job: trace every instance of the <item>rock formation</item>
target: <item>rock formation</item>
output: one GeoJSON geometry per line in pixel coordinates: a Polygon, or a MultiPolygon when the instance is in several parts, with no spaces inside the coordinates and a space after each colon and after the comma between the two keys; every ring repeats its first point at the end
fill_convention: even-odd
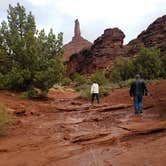
{"type": "Polygon", "coordinates": [[[131,48],[129,53],[132,54],[138,52],[140,47],[143,46],[148,48],[151,47],[156,47],[160,49],[161,53],[162,54],[166,54],[166,15],[164,15],[156,20],[151,24],[149,26],[146,30],[139,34],[137,38],[129,42],[128,46],[132,47],[131,48]]]}
{"type": "Polygon", "coordinates": [[[116,28],[111,29],[111,28],[105,30],[103,35],[102,35],[94,41],[94,43],[90,49],[84,50],[77,54],[72,55],[69,62],[67,62],[67,66],[69,70],[68,69],[68,74],[70,75],[75,72],[78,72],[83,74],[90,73],[96,70],[97,69],[106,69],[107,67],[113,59],[115,59],[116,56],[125,56],[126,54],[125,48],[123,48],[123,40],[125,36],[123,32],[120,29],[116,28]]]}
{"type": "Polygon", "coordinates": [[[72,41],[65,45],[64,44],[63,50],[64,48],[63,60],[64,62],[68,61],[71,55],[77,53],[83,49],[85,49],[91,47],[92,43],[91,43],[87,40],[82,37],[81,34],[80,27],[78,19],[76,19],[75,22],[74,33],[74,37],[73,35],[72,41]]]}
{"type": "MultiPolygon", "coordinates": [[[[68,74],[69,75],[73,74],[74,72],[78,72],[82,74],[85,74],[92,73],[98,69],[107,70],[108,67],[112,64],[115,57],[119,56],[123,56],[132,57],[136,55],[137,55],[141,48],[145,47],[149,48],[150,47],[156,47],[160,49],[161,53],[162,54],[166,54],[166,14],[155,21],[144,31],[140,34],[139,34],[137,38],[133,40],[127,45],[123,45],[123,40],[125,36],[123,32],[119,29],[118,28],[108,29],[105,30],[103,35],[102,35],[94,41],[94,44],[88,49],[80,52],[71,56],[70,60],[67,62],[68,74]]],[[[77,33],[79,34],[79,30],[77,33]]]]}
{"type": "Polygon", "coordinates": [[[81,35],[79,22],[77,18],[75,21],[74,35],[73,39],[74,41],[74,38],[80,38],[81,35]]]}

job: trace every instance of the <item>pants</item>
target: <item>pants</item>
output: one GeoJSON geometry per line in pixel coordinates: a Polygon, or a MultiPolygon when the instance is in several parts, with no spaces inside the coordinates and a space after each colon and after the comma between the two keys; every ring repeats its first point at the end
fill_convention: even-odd
{"type": "Polygon", "coordinates": [[[92,101],[92,104],[95,98],[96,98],[98,104],[99,102],[99,94],[97,93],[92,93],[91,103],[92,101]]]}
{"type": "Polygon", "coordinates": [[[142,113],[142,96],[134,96],[134,106],[135,114],[142,113]]]}

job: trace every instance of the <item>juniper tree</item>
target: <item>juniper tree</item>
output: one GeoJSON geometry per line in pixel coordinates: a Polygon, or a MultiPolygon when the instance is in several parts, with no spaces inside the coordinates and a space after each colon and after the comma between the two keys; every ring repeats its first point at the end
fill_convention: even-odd
{"type": "Polygon", "coordinates": [[[18,3],[16,7],[9,6],[7,20],[2,22],[0,28],[0,64],[1,62],[0,71],[0,79],[3,81],[0,81],[0,88],[19,89],[20,90],[34,89],[35,87],[39,88],[43,91],[47,91],[53,84],[60,81],[63,75],[64,68],[60,59],[62,55],[62,44],[63,34],[59,32],[57,39],[53,32],[52,28],[47,36],[43,30],[39,31],[37,30],[34,17],[30,11],[27,15],[25,9],[25,8],[18,3]]]}

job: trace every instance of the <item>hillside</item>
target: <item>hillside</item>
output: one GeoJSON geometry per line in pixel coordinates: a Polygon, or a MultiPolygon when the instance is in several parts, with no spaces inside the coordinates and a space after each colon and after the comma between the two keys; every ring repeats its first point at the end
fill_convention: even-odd
{"type": "Polygon", "coordinates": [[[10,129],[8,135],[4,137],[0,137],[0,165],[5,166],[16,166],[20,165],[33,166],[64,166],[68,165],[79,166],[83,165],[90,166],[94,166],[98,165],[103,166],[140,166],[144,165],[157,166],[155,165],[164,166],[166,162],[165,154],[166,156],[166,105],[166,80],[158,81],[148,84],[148,89],[152,95],[144,97],[143,108],[143,114],[137,117],[133,116],[133,111],[132,102],[129,97],[128,88],[112,90],[109,96],[102,98],[99,105],[92,106],[89,102],[76,99],[77,93],[71,89],[61,90],[52,89],[49,93],[49,97],[47,100],[39,101],[21,99],[17,93],[6,91],[0,91],[0,103],[7,106],[6,111],[10,112],[13,116],[14,123],[10,129]]]}

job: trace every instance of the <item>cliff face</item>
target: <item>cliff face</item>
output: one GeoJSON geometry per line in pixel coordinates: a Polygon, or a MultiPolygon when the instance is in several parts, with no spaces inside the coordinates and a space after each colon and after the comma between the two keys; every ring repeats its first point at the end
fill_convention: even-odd
{"type": "MultiPolygon", "coordinates": [[[[139,50],[140,46],[143,46],[148,48],[151,47],[156,47],[160,49],[161,53],[162,54],[166,54],[166,15],[164,15],[156,20],[151,24],[149,26],[146,30],[139,34],[138,37],[130,42],[129,42],[128,46],[132,48],[133,53],[135,53],[139,50]]],[[[132,54],[131,51],[130,54],[132,54]]]]}
{"type": "Polygon", "coordinates": [[[78,72],[84,74],[90,73],[96,70],[97,69],[106,69],[106,68],[115,57],[116,56],[125,56],[126,52],[126,50],[127,49],[123,48],[123,40],[125,36],[123,32],[119,29],[118,28],[114,28],[112,29],[106,29],[102,35],[94,41],[94,43],[90,49],[84,50],[78,53],[71,56],[69,61],[67,62],[68,72],[69,75],[75,72],[78,72]]]}
{"type": "Polygon", "coordinates": [[[124,55],[123,40],[125,36],[123,32],[120,29],[116,28],[109,28],[111,29],[107,29],[103,32],[105,33],[100,36],[100,37],[95,40],[91,50],[94,58],[100,57],[101,58],[106,57],[106,59],[113,59],[115,56],[124,55]]]}
{"type": "Polygon", "coordinates": [[[79,21],[77,19],[75,22],[74,33],[74,35],[72,39],[72,41],[65,45],[64,45],[63,49],[64,51],[63,58],[63,62],[64,62],[68,61],[71,55],[77,53],[83,49],[85,49],[91,47],[92,43],[85,39],[81,36],[79,21]]]}
{"type": "Polygon", "coordinates": [[[166,14],[155,21],[144,31],[140,34],[139,34],[137,38],[131,41],[126,45],[124,47],[123,42],[123,40],[125,36],[123,32],[120,29],[116,28],[110,29],[106,29],[102,35],[94,41],[94,44],[88,49],[80,52],[73,55],[72,56],[66,64],[67,64],[68,71],[68,75],[70,75],[74,73],[74,72],[78,72],[82,74],[86,74],[94,72],[97,69],[101,69],[106,70],[107,68],[113,61],[117,56],[124,56],[131,57],[135,56],[139,52],[141,48],[145,47],[149,48],[150,47],[156,47],[160,49],[161,53],[162,54],[166,54],[166,14]]]}

